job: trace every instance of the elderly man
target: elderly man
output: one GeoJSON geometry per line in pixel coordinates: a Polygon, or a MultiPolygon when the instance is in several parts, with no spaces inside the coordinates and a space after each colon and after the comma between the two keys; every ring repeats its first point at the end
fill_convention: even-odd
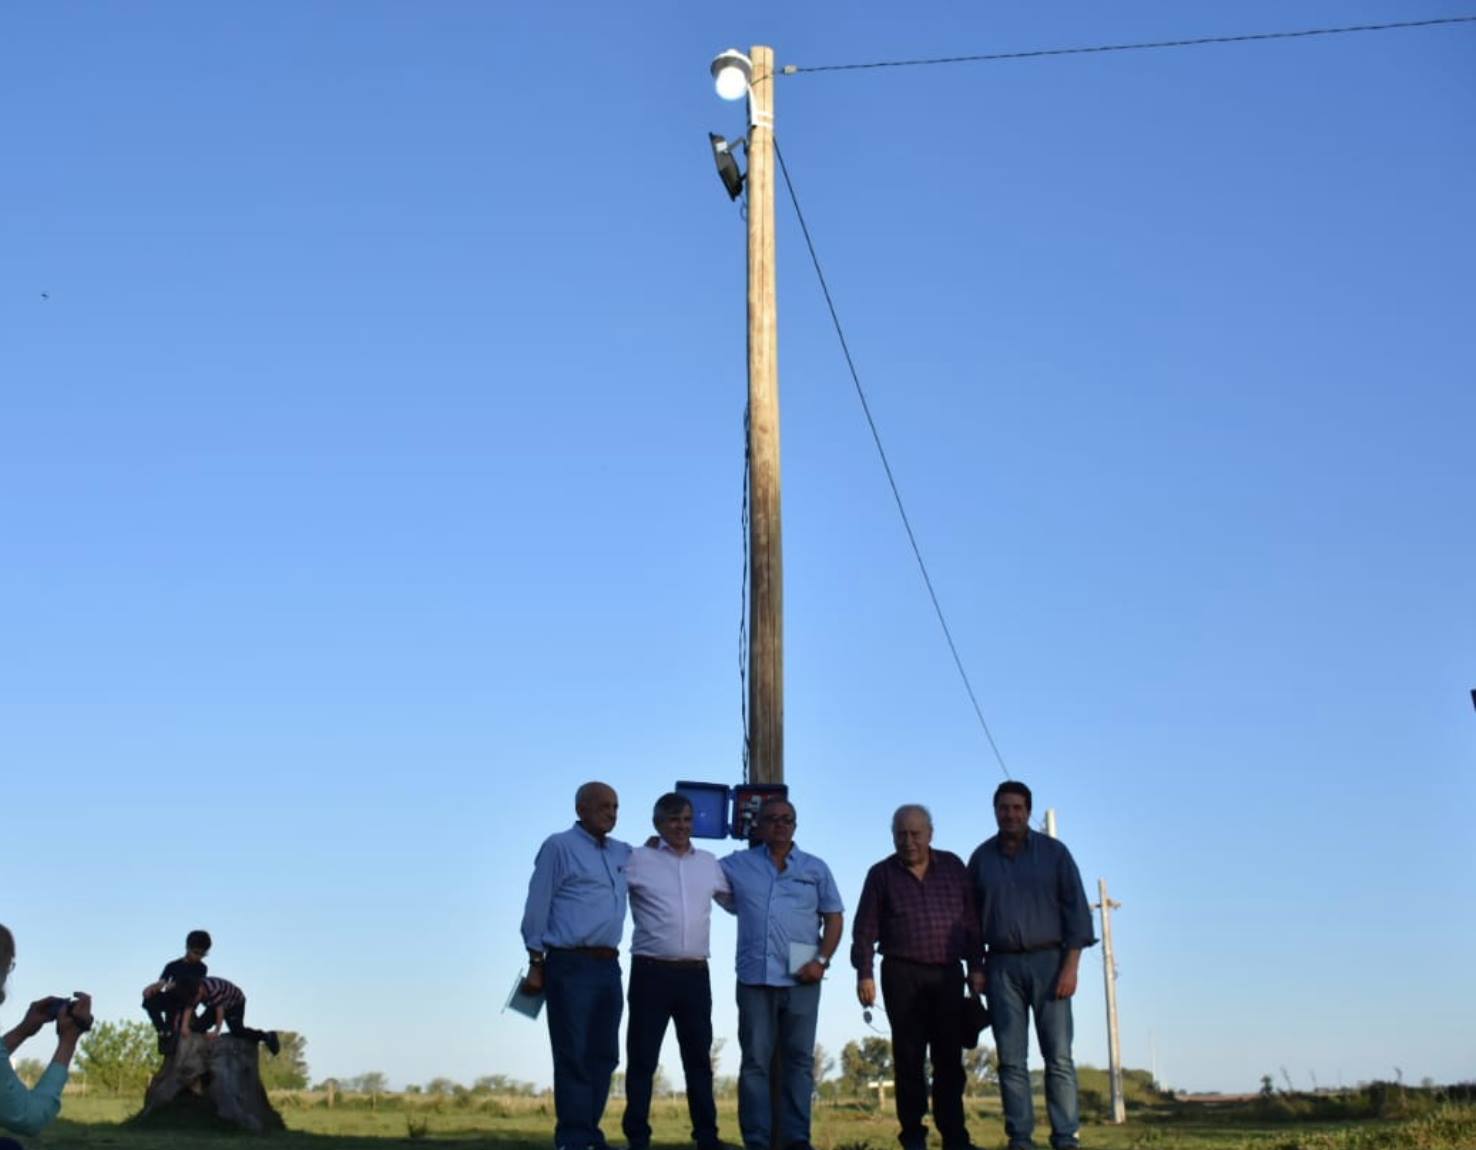
{"type": "Polygon", "coordinates": [[[1033,1149],[1034,1116],[1028,1068],[1029,1015],[1033,1014],[1045,1068],[1045,1094],[1051,1129],[1050,1145],[1056,1150],[1078,1147],[1079,1120],[1077,1081],[1071,1050],[1073,1024],[1070,999],[1076,990],[1080,950],[1095,943],[1091,911],[1075,861],[1063,843],[1028,829],[1033,797],[1024,783],[1007,780],[996,789],[993,806],[999,833],[978,846],[969,862],[987,955],[987,993],[996,1049],[1009,1150],[1033,1149]]]}
{"type": "Polygon", "coordinates": [[[780,1146],[807,1149],[810,1144],[810,1107],[813,1088],[813,1054],[821,981],[842,936],[844,907],[830,870],[822,860],[794,846],[797,821],[795,807],[783,798],[766,799],[758,814],[759,844],[725,857],[721,863],[732,889],[733,910],[738,919],[736,972],[740,1046],[739,1119],[744,1145],[751,1150],[768,1150],[771,1144],[771,1065],[776,1048],[780,1051],[783,1075],[780,1085],[780,1146]]]}
{"type": "Polygon", "coordinates": [[[962,1018],[965,963],[971,972],[983,971],[979,924],[970,875],[959,856],[932,848],[933,826],[928,808],[911,803],[898,808],[891,821],[895,853],[869,868],[854,921],[851,959],[858,978],[857,997],[865,1008],[877,1000],[872,958],[878,943],[882,954],[881,979],[891,1030],[895,1072],[895,1102],[903,1150],[923,1150],[927,1141],[928,1084],[925,1061],[932,1063],[932,1113],[946,1150],[968,1150],[972,1143],[965,1123],[962,1018]]]}
{"type": "Polygon", "coordinates": [[[626,1110],[621,1124],[631,1150],[645,1150],[651,1143],[649,1114],[654,1077],[669,1020],[674,1022],[683,1066],[693,1141],[700,1150],[720,1150],[711,1061],[712,1001],[708,966],[711,904],[729,899],[730,885],[715,855],[692,846],[693,810],[689,799],[673,791],[656,800],[652,819],[659,838],[634,850],[627,871],[634,932],[628,997],[626,1110]]]}
{"type": "Polygon", "coordinates": [[[577,821],[572,828],[548,837],[537,854],[521,928],[531,967],[523,988],[527,993],[545,993],[554,1066],[555,1145],[558,1150],[604,1150],[607,1144],[600,1125],[619,1051],[618,1031],[623,1007],[618,948],[622,936],[627,903],[627,868],[632,848],[608,836],[617,822],[617,793],[605,783],[589,782],[579,788],[575,801],[577,821]]]}

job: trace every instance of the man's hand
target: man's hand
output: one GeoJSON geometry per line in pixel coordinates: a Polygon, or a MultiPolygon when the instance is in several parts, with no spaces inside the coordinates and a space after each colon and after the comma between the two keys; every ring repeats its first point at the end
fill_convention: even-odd
{"type": "Polygon", "coordinates": [[[66,1042],[75,1043],[92,1022],[91,996],[82,992],[74,992],[73,1000],[69,1008],[62,1010],[57,1019],[57,1031],[60,1038],[66,1042]]]}
{"type": "Polygon", "coordinates": [[[868,1008],[874,1006],[876,999],[876,984],[874,979],[866,978],[858,981],[857,996],[861,1006],[868,1008]]]}
{"type": "Polygon", "coordinates": [[[797,981],[803,984],[813,984],[822,980],[825,973],[825,967],[818,961],[813,959],[804,965],[793,975],[797,981]]]}
{"type": "Polygon", "coordinates": [[[17,1028],[22,1031],[25,1037],[29,1037],[39,1032],[49,1020],[52,1004],[57,1000],[53,997],[49,996],[31,1003],[17,1028]]]}
{"type": "Polygon", "coordinates": [[[981,995],[985,993],[987,986],[987,978],[985,970],[976,970],[970,972],[968,978],[969,987],[974,995],[981,995]]]}
{"type": "Polygon", "coordinates": [[[1077,988],[1080,950],[1072,950],[1065,953],[1055,989],[1055,996],[1058,1000],[1072,998],[1077,988]]]}
{"type": "Polygon", "coordinates": [[[544,992],[544,968],[542,964],[533,964],[530,968],[520,987],[522,994],[535,996],[544,992]]]}

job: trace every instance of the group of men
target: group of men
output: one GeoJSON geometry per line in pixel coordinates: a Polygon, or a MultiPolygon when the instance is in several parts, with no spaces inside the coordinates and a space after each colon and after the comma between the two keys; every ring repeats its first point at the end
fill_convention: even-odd
{"type": "MultiPolygon", "coordinates": [[[[627,904],[633,919],[626,1053],[626,1109],[622,1125],[630,1150],[648,1150],[652,1085],[668,1021],[675,1023],[697,1150],[721,1150],[713,1091],[709,927],[713,902],[737,916],[736,976],[740,1050],[739,1123],[745,1150],[769,1150],[775,1130],[785,1150],[809,1150],[815,1036],[821,984],[843,938],[843,903],[828,865],[795,845],[796,810],[786,798],[767,798],[756,816],[752,845],[720,859],[692,845],[693,807],[681,793],[663,794],[652,811],[656,836],[637,848],[610,837],[618,817],[618,796],[604,783],[590,782],[576,792],[576,824],[544,841],[536,859],[521,927],[530,965],[523,991],[545,996],[554,1064],[555,1150],[608,1150],[600,1125],[619,1054],[618,1030],[624,1008],[619,953],[627,904]],[[777,1052],[781,1080],[770,1082],[777,1052]]],[[[853,929],[851,956],[862,1006],[876,1003],[875,951],[882,953],[880,985],[892,1031],[896,1104],[903,1150],[926,1150],[928,1101],[945,1150],[973,1150],[963,1107],[967,995],[988,997],[1010,1150],[1032,1148],[1034,1120],[1027,1060],[1030,1015],[1042,1049],[1052,1148],[1076,1147],[1079,1122],[1070,1007],[1081,950],[1094,943],[1092,916],[1076,865],[1064,844],[1030,830],[1030,788],[1011,780],[993,796],[998,833],[977,847],[967,865],[956,855],[932,848],[932,817],[923,805],[905,804],[892,817],[893,853],[868,871],[853,929]]]]}

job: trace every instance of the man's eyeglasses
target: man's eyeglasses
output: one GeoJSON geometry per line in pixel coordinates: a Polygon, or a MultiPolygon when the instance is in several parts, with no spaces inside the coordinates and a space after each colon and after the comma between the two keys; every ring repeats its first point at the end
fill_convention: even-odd
{"type": "Polygon", "coordinates": [[[792,815],[765,815],[761,821],[766,824],[792,826],[796,824],[796,818],[792,815]]]}

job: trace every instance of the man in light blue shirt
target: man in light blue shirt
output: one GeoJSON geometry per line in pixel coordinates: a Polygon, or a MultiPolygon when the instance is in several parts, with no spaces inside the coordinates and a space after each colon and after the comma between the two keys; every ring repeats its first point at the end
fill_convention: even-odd
{"type": "Polygon", "coordinates": [[[608,1150],[600,1125],[619,1054],[618,1032],[624,1005],[618,954],[627,906],[627,867],[631,852],[630,845],[608,837],[618,818],[618,795],[605,783],[589,782],[579,788],[574,806],[579,820],[569,829],[546,838],[537,856],[522,920],[522,933],[531,966],[523,988],[526,993],[544,993],[554,1062],[555,1150],[608,1150]]]}
{"type": "MultiPolygon", "coordinates": [[[[47,997],[31,1003],[22,1021],[3,1036],[4,1056],[0,1058],[0,1129],[22,1134],[36,1134],[56,1116],[60,1109],[62,1089],[68,1079],[68,1068],[82,1033],[91,1026],[91,1001],[88,995],[79,993],[69,1002],[47,997]],[[20,1079],[11,1065],[10,1058],[23,1042],[37,1033],[53,1018],[57,1021],[58,1044],[52,1060],[34,1085],[29,1087],[20,1079]]],[[[5,1001],[5,984],[14,965],[16,950],[14,937],[5,925],[0,925],[0,1004],[5,1001]]],[[[0,1147],[19,1145],[0,1136],[0,1147]]]]}
{"type": "Polygon", "coordinates": [[[821,981],[842,936],[844,906],[829,868],[822,860],[795,847],[796,810],[786,799],[773,798],[764,802],[758,817],[761,845],[728,856],[721,861],[732,890],[733,912],[738,916],[737,969],[740,1047],[739,1123],[747,1150],[767,1150],[771,1144],[770,1070],[776,1048],[780,1051],[782,1070],[779,1143],[788,1150],[808,1150],[810,1143],[810,1106],[813,1087],[813,1054],[821,981]]]}

